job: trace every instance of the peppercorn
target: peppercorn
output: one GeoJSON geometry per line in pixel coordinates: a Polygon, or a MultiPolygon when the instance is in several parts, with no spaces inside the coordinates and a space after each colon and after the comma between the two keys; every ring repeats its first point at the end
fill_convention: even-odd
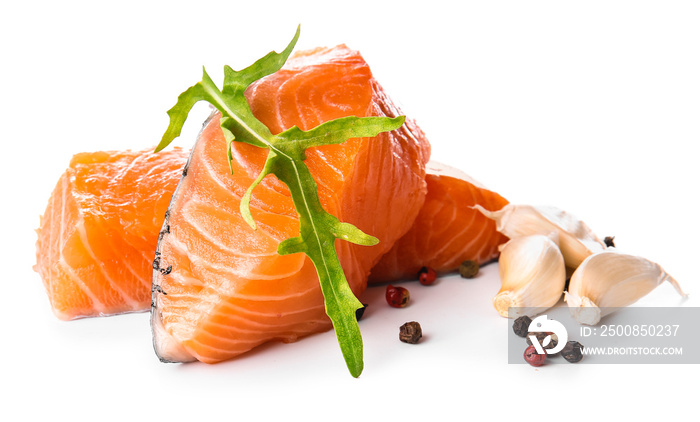
{"type": "Polygon", "coordinates": [[[520,317],[516,319],[513,325],[513,330],[517,336],[526,338],[529,331],[529,327],[532,321],[532,320],[529,316],[525,315],[520,317]]]}
{"type": "Polygon", "coordinates": [[[532,345],[533,344],[531,340],[530,336],[534,335],[540,344],[541,345],[543,341],[547,334],[543,332],[528,332],[526,337],[526,341],[528,345],[532,345]]]}
{"type": "Polygon", "coordinates": [[[417,322],[413,321],[403,324],[400,328],[399,337],[400,341],[405,343],[414,344],[418,343],[422,336],[422,330],[420,324],[417,322]]]}
{"type": "Polygon", "coordinates": [[[387,303],[392,307],[401,308],[405,307],[407,305],[410,298],[410,292],[405,288],[388,285],[386,291],[386,295],[385,295],[387,303]]]}
{"type": "Polygon", "coordinates": [[[419,270],[418,274],[419,282],[423,285],[432,285],[436,281],[437,277],[436,271],[429,267],[424,266],[419,270]]]}
{"type": "Polygon", "coordinates": [[[530,345],[526,349],[524,353],[524,358],[526,362],[533,366],[538,367],[544,364],[547,354],[538,354],[534,346],[530,345]]]}
{"type": "MultiPolygon", "coordinates": [[[[545,351],[549,349],[553,349],[557,347],[558,341],[558,337],[556,334],[548,332],[538,332],[534,333],[528,333],[527,338],[527,344],[532,346],[532,342],[529,335],[535,335],[538,342],[545,350],[545,351]],[[544,341],[547,336],[550,336],[550,342],[545,346],[543,345],[544,341]]],[[[549,354],[550,356],[554,356],[558,354],[549,354]]]]}
{"type": "Polygon", "coordinates": [[[550,334],[550,342],[545,346],[544,347],[548,352],[548,356],[551,357],[558,356],[560,352],[554,353],[549,353],[549,350],[556,348],[558,344],[558,337],[556,334],[552,333],[548,333],[549,336],[550,334]]]}
{"type": "Polygon", "coordinates": [[[471,260],[467,260],[462,262],[459,268],[459,272],[462,278],[474,278],[478,274],[479,270],[479,264],[476,262],[471,260]]]}
{"type": "Polygon", "coordinates": [[[583,356],[583,351],[582,353],[583,345],[576,341],[568,341],[561,352],[561,354],[564,358],[566,360],[571,363],[576,363],[582,360],[583,356]]]}
{"type": "Polygon", "coordinates": [[[615,237],[613,236],[608,236],[604,238],[604,244],[608,247],[615,247],[614,240],[615,237]]]}
{"type": "Polygon", "coordinates": [[[362,307],[357,309],[356,312],[356,320],[359,321],[362,317],[368,305],[363,303],[363,305],[362,307]]]}

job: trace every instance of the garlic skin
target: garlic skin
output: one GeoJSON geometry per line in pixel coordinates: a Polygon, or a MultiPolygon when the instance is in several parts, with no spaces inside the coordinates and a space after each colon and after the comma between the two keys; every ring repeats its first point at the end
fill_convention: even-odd
{"type": "Polygon", "coordinates": [[[555,232],[558,239],[558,243],[565,260],[566,266],[575,269],[591,254],[605,250],[606,246],[586,224],[569,213],[554,207],[538,207],[530,205],[521,205],[509,204],[500,210],[492,212],[478,205],[473,206],[487,217],[495,221],[498,231],[511,239],[519,237],[538,234],[552,236],[555,232]]]}
{"type": "Polygon", "coordinates": [[[501,289],[493,299],[493,305],[502,317],[518,317],[524,315],[532,316],[546,308],[554,306],[559,300],[565,288],[566,272],[564,259],[556,243],[549,236],[539,235],[533,235],[514,238],[502,246],[499,262],[499,272],[502,283],[501,289]],[[509,307],[522,308],[512,311],[509,316],[509,307]]]}
{"type": "Polygon", "coordinates": [[[621,253],[612,248],[590,256],[578,267],[572,276],[565,297],[572,317],[581,324],[590,325],[597,325],[600,319],[611,312],[613,308],[625,307],[635,302],[649,293],[662,283],[668,281],[682,297],[687,297],[676,280],[664,271],[660,265],[642,257],[621,253]]]}

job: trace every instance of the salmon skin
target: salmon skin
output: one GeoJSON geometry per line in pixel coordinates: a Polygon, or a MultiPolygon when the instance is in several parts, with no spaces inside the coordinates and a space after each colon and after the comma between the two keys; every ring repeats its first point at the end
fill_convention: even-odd
{"type": "Polygon", "coordinates": [[[484,265],[499,256],[499,247],[509,239],[497,231],[495,222],[486,217],[472,206],[480,205],[491,211],[499,210],[508,204],[507,200],[460,171],[445,165],[431,162],[428,166],[426,178],[428,192],[425,202],[410,230],[394,244],[392,248],[371,271],[370,282],[385,282],[401,280],[414,279],[422,267],[430,267],[440,274],[456,271],[464,260],[472,260],[484,265]]]}
{"type": "MultiPolygon", "coordinates": [[[[172,362],[198,361],[213,363],[232,358],[268,341],[292,342],[303,336],[331,329],[314,265],[305,254],[279,255],[276,249],[280,241],[298,235],[299,221],[287,188],[274,177],[266,177],[253,192],[250,207],[258,228],[252,231],[239,212],[240,198],[261,172],[268,151],[243,143],[233,142],[231,169],[226,158],[226,141],[220,127],[220,116],[216,114],[207,122],[194,146],[185,173],[172,198],[157,249],[153,274],[152,323],[154,347],[160,360],[172,362]]],[[[370,138],[355,138],[340,144],[323,146],[308,150],[305,162],[318,185],[319,198],[326,211],[378,238],[381,243],[371,247],[336,241],[335,248],[353,294],[359,295],[365,290],[370,269],[410,227],[426,197],[425,164],[429,158],[430,146],[423,133],[414,122],[408,120],[400,129],[370,138]]],[[[395,117],[401,114],[385,94],[359,53],[344,46],[299,52],[279,71],[254,83],[246,92],[252,112],[275,134],[295,125],[305,131],[331,119],[348,116],[380,116],[395,117]]]]}
{"type": "Polygon", "coordinates": [[[152,149],[144,151],[107,151],[75,154],[53,191],[37,231],[35,271],[39,273],[46,289],[53,312],[62,320],[144,311],[150,308],[152,271],[151,267],[160,229],[171,196],[178,182],[187,154],[180,147],[163,154],[154,154],[152,149]]]}

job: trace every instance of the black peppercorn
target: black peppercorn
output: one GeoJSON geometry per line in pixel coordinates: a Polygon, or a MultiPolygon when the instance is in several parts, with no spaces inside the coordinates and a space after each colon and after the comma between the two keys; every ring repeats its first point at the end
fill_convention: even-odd
{"type": "MultiPolygon", "coordinates": [[[[550,341],[548,345],[544,347],[547,350],[556,348],[558,344],[558,337],[556,334],[552,333],[548,333],[549,336],[550,334],[550,341]]],[[[560,352],[554,353],[553,354],[548,352],[548,356],[552,357],[557,356],[558,356],[560,352]]]]}
{"type": "Polygon", "coordinates": [[[608,236],[604,238],[604,244],[608,247],[615,247],[614,242],[614,236],[608,236]]]}
{"type": "Polygon", "coordinates": [[[403,324],[400,328],[399,337],[400,341],[411,344],[416,344],[421,339],[422,335],[422,330],[420,324],[417,322],[413,321],[403,324]]]}
{"type": "Polygon", "coordinates": [[[479,264],[476,262],[471,260],[467,260],[462,262],[459,268],[459,273],[462,278],[474,278],[478,274],[479,270],[479,264]]]}
{"type": "Polygon", "coordinates": [[[564,358],[566,360],[571,363],[576,363],[582,360],[583,356],[583,351],[582,353],[583,345],[576,341],[568,341],[567,343],[561,352],[561,354],[564,358]]]}
{"type": "Polygon", "coordinates": [[[530,338],[530,336],[534,335],[537,339],[540,345],[546,336],[546,333],[542,332],[528,332],[526,336],[526,340],[528,345],[532,345],[533,344],[530,338]]]}
{"type": "Polygon", "coordinates": [[[362,307],[357,309],[356,312],[356,320],[359,321],[362,317],[368,305],[363,303],[363,305],[362,307]]]}
{"type": "MultiPolygon", "coordinates": [[[[527,344],[532,346],[532,342],[529,335],[534,335],[541,346],[546,350],[550,349],[554,349],[558,344],[558,338],[556,334],[548,332],[538,332],[534,333],[528,333],[527,338],[527,344]],[[547,336],[550,336],[550,342],[545,346],[543,346],[543,342],[547,336]]],[[[558,354],[548,354],[550,356],[554,356],[558,354]]]]}
{"type": "Polygon", "coordinates": [[[520,337],[526,337],[528,333],[529,327],[532,321],[532,320],[529,316],[525,315],[518,318],[514,321],[513,328],[513,332],[520,337]]]}

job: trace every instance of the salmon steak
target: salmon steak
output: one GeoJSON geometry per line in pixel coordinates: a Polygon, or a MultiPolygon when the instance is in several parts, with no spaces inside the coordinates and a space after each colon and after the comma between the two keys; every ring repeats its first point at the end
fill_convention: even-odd
{"type": "Polygon", "coordinates": [[[389,252],[385,254],[371,271],[370,282],[385,282],[415,278],[422,267],[429,267],[440,273],[447,273],[457,270],[463,261],[471,260],[483,265],[499,257],[499,247],[509,239],[498,231],[495,223],[472,206],[479,205],[491,211],[501,210],[509,202],[500,195],[490,190],[460,171],[438,163],[432,163],[428,165],[426,177],[427,196],[418,216],[409,231],[395,243],[389,252]]]}
{"type": "MultiPolygon", "coordinates": [[[[328,330],[333,327],[325,312],[323,297],[314,265],[305,254],[279,255],[276,250],[281,241],[299,235],[299,220],[287,187],[274,176],[265,177],[252,193],[250,208],[258,230],[252,230],[239,211],[241,199],[263,168],[268,151],[245,143],[232,142],[230,168],[227,156],[227,143],[220,125],[220,114],[214,113],[205,125],[194,146],[182,179],[174,194],[162,228],[154,262],[152,323],[154,347],[160,360],[174,362],[199,361],[213,363],[232,358],[268,341],[291,342],[309,334],[328,330]]],[[[423,133],[414,122],[409,120],[399,129],[370,138],[354,138],[340,144],[326,145],[307,150],[305,162],[318,185],[318,195],[325,211],[379,239],[376,246],[361,246],[339,240],[335,242],[337,254],[352,292],[358,296],[365,290],[370,270],[398,239],[408,231],[419,212],[426,194],[425,165],[429,158],[430,146],[423,133]]],[[[360,54],[343,46],[296,53],[280,71],[252,83],[246,92],[252,113],[275,134],[294,126],[307,130],[329,120],[347,116],[400,116],[400,112],[383,91],[360,54]]]]}
{"type": "Polygon", "coordinates": [[[154,154],[152,150],[136,152],[129,151],[84,153],[75,155],[55,186],[37,231],[36,262],[34,268],[41,276],[53,311],[58,318],[64,320],[141,311],[149,308],[151,299],[152,264],[158,236],[170,198],[180,178],[188,154],[178,147],[163,154],[154,154]]]}
{"type": "MultiPolygon", "coordinates": [[[[154,305],[152,321],[156,351],[162,360],[215,362],[227,359],[269,340],[293,341],[302,336],[330,328],[314,267],[303,254],[281,256],[275,251],[279,242],[298,233],[299,223],[287,188],[274,177],[267,177],[252,197],[251,208],[260,229],[254,231],[244,223],[238,208],[241,197],[264,164],[266,151],[243,143],[233,143],[233,175],[225,158],[226,146],[216,113],[205,124],[194,150],[97,152],[77,154],[57,183],[37,231],[37,263],[34,268],[42,277],[54,313],[63,320],[149,310],[154,305]],[[182,180],[169,209],[168,203],[182,180]]],[[[358,297],[365,288],[370,269],[372,282],[414,278],[420,267],[430,266],[441,272],[454,271],[465,258],[485,262],[498,256],[497,246],[505,240],[489,220],[471,210],[474,203],[495,211],[508,202],[457,171],[428,164],[430,147],[422,131],[410,120],[397,131],[308,150],[307,162],[318,184],[319,194],[327,211],[379,238],[380,244],[369,247],[336,241],[341,264],[353,291],[358,297]]],[[[252,85],[246,92],[253,113],[275,134],[296,124],[303,130],[342,116],[396,116],[400,113],[373,78],[360,54],[341,46],[298,53],[282,70],[252,85]]]]}

